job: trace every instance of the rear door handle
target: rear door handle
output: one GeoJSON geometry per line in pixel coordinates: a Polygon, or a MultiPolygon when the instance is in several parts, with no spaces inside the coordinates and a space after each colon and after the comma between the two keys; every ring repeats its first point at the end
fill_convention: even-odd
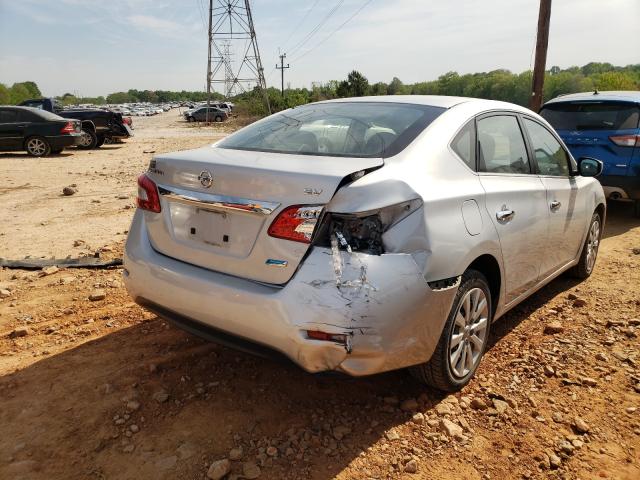
{"type": "Polygon", "coordinates": [[[557,211],[561,206],[561,202],[555,200],[550,203],[550,209],[553,211],[557,211]]]}
{"type": "Polygon", "coordinates": [[[508,222],[509,221],[514,217],[515,213],[515,211],[509,209],[505,206],[503,206],[501,210],[496,213],[496,217],[499,222],[504,223],[508,222]]]}

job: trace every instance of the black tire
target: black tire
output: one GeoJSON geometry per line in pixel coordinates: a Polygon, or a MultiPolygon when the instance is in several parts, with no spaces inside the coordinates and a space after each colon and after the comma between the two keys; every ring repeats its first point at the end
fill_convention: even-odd
{"type": "Polygon", "coordinates": [[[218,123],[219,123],[223,121],[223,117],[218,115],[214,117],[214,121],[218,123]]]}
{"type": "Polygon", "coordinates": [[[571,275],[579,279],[585,279],[589,277],[593,271],[596,262],[599,245],[602,233],[602,221],[599,213],[595,212],[592,216],[585,241],[583,245],[579,261],[577,265],[571,269],[571,275]],[[593,244],[592,231],[595,222],[597,222],[597,237],[595,240],[595,245],[593,244]],[[594,257],[590,261],[590,252],[593,252],[594,257]]]}
{"type": "Polygon", "coordinates": [[[113,139],[114,138],[109,137],[105,137],[104,140],[104,144],[106,144],[108,145],[116,143],[113,139]]]}
{"type": "MultiPolygon", "coordinates": [[[[469,269],[463,275],[450,312],[433,355],[428,362],[410,368],[410,372],[418,380],[441,391],[454,392],[463,388],[473,376],[480,362],[488,344],[491,322],[493,315],[493,305],[489,285],[484,275],[478,271],[469,269]],[[468,293],[471,299],[474,295],[478,295],[477,305],[485,305],[480,311],[477,325],[481,324],[484,318],[484,328],[476,330],[466,322],[465,327],[460,327],[460,323],[455,321],[458,314],[463,311],[465,298],[468,293]],[[461,375],[457,373],[452,365],[451,356],[461,349],[461,353],[453,363],[457,366],[463,355],[467,357],[467,343],[472,352],[471,359],[472,367],[465,371],[467,366],[464,361],[462,367],[463,371],[461,375]],[[481,347],[477,347],[471,339],[475,334],[484,332],[483,341],[481,347]],[[461,332],[454,335],[459,338],[457,349],[451,345],[455,331],[461,332]],[[478,288],[484,295],[485,304],[482,303],[482,298],[477,292],[478,288]],[[477,348],[474,355],[473,348],[477,348]]],[[[466,315],[460,314],[463,322],[466,315]]],[[[471,314],[469,318],[474,318],[471,314]]]]}
{"type": "Polygon", "coordinates": [[[24,147],[27,152],[30,156],[37,157],[48,156],[51,152],[51,147],[48,141],[44,137],[38,136],[33,136],[28,138],[25,142],[24,147]]]}
{"type": "Polygon", "coordinates": [[[191,116],[189,117],[187,117],[187,121],[190,122],[195,122],[195,118],[191,116]]]}
{"type": "Polygon", "coordinates": [[[56,149],[54,150],[52,149],[50,153],[56,155],[61,153],[64,149],[65,148],[58,148],[60,149],[56,149]]]}
{"type": "Polygon", "coordinates": [[[640,200],[634,200],[633,204],[633,211],[634,215],[636,218],[640,218],[640,200]]]}
{"type": "Polygon", "coordinates": [[[82,137],[81,143],[76,146],[80,149],[87,150],[96,148],[97,142],[97,137],[94,131],[87,129],[83,128],[81,133],[83,138],[82,137]]]}
{"type": "Polygon", "coordinates": [[[96,148],[101,147],[105,142],[105,136],[103,135],[98,135],[97,138],[96,148]]]}

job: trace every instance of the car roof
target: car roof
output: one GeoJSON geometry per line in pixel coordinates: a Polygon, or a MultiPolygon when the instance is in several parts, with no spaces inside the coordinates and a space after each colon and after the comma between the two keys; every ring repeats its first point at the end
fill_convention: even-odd
{"type": "Polygon", "coordinates": [[[593,91],[591,92],[584,92],[562,95],[554,98],[545,103],[545,105],[556,103],[580,101],[616,101],[640,103],[640,91],[593,91]]]}
{"type": "Polygon", "coordinates": [[[418,105],[433,106],[448,109],[461,104],[469,104],[474,106],[478,111],[489,110],[508,110],[531,114],[531,110],[516,104],[501,101],[467,97],[431,95],[387,95],[385,96],[370,96],[346,98],[341,98],[317,102],[314,104],[350,102],[400,103],[418,105]]]}
{"type": "Polygon", "coordinates": [[[37,113],[44,111],[38,108],[22,106],[10,105],[0,105],[0,108],[4,109],[8,109],[26,111],[37,113]]]}

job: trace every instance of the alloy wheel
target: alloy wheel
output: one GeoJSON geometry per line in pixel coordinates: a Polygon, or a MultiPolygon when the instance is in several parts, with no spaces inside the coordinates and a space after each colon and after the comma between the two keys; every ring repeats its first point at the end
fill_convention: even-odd
{"type": "Polygon", "coordinates": [[[92,141],[92,139],[91,135],[86,132],[87,131],[82,130],[81,135],[81,140],[80,142],[81,146],[86,147],[90,145],[92,141]]]}
{"type": "Polygon", "coordinates": [[[594,220],[590,228],[586,248],[587,246],[586,264],[587,272],[591,272],[595,264],[596,259],[599,246],[600,234],[600,224],[598,220],[594,220]]]}
{"type": "Polygon", "coordinates": [[[38,138],[32,138],[27,144],[27,149],[29,153],[35,156],[40,156],[45,153],[47,148],[45,142],[38,138]]]}
{"type": "Polygon", "coordinates": [[[473,371],[479,362],[482,355],[487,337],[489,310],[489,304],[485,292],[479,288],[473,288],[466,293],[460,302],[455,318],[449,344],[449,363],[453,374],[459,378],[463,378],[473,371]]]}

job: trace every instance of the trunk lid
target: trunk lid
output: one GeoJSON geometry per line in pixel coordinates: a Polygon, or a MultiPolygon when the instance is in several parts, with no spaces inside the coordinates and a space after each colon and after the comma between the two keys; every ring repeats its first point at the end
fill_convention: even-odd
{"type": "Polygon", "coordinates": [[[199,149],[156,156],[152,162],[147,174],[158,186],[162,211],[158,214],[144,211],[150,241],[155,250],[170,257],[204,268],[270,284],[284,284],[290,279],[308,249],[308,244],[272,237],[266,231],[280,212],[291,205],[325,205],[330,201],[343,178],[352,173],[384,165],[382,158],[352,158],[286,154],[226,149],[210,146],[199,149]]]}

